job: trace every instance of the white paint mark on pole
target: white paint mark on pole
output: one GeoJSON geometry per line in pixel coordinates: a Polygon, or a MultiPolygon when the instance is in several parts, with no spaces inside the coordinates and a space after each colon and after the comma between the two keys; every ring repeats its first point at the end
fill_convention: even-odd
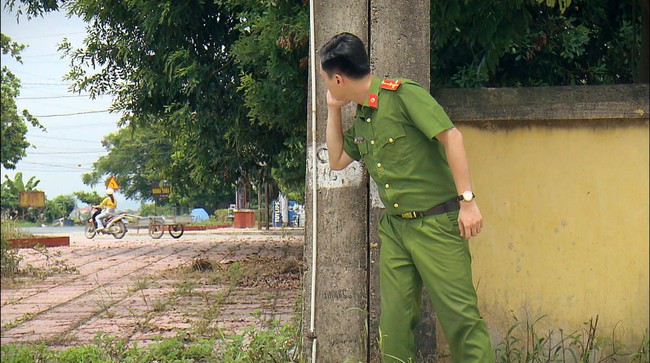
{"type": "MultiPolygon", "coordinates": [[[[316,159],[318,164],[317,167],[317,179],[318,187],[329,189],[334,188],[355,187],[361,185],[364,175],[365,170],[361,163],[354,161],[346,168],[339,171],[331,170],[329,166],[329,161],[326,144],[324,143],[317,148],[317,158],[312,158],[312,147],[307,148],[308,153],[307,158],[308,163],[307,170],[308,176],[312,171],[312,160],[316,159]]],[[[307,179],[307,187],[311,188],[311,180],[307,179]]]]}
{"type": "Polygon", "coordinates": [[[378,189],[376,182],[371,177],[370,180],[369,192],[370,192],[371,207],[374,208],[385,208],[385,207],[379,196],[378,189]]]}

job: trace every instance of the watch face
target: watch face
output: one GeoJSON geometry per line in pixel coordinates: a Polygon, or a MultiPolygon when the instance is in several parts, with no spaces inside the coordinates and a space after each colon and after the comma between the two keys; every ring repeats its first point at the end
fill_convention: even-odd
{"type": "Polygon", "coordinates": [[[466,192],[464,192],[463,195],[464,200],[469,201],[471,201],[472,200],[474,196],[472,192],[468,191],[466,192]]]}

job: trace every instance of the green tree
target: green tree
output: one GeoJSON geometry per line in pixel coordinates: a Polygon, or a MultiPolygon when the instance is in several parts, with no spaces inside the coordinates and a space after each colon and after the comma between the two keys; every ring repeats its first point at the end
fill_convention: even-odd
{"type": "Polygon", "coordinates": [[[11,194],[15,194],[17,196],[19,192],[24,191],[37,191],[36,187],[37,187],[41,180],[35,179],[35,176],[30,177],[25,183],[23,180],[23,172],[16,172],[13,179],[10,179],[9,176],[5,175],[5,181],[3,181],[2,185],[4,189],[2,190],[11,194]]]}
{"type": "Polygon", "coordinates": [[[91,192],[79,191],[77,191],[72,194],[76,197],[77,201],[78,200],[82,203],[89,205],[96,205],[100,204],[103,199],[104,198],[95,191],[91,192]]]}
{"type": "MultiPolygon", "coordinates": [[[[26,139],[26,134],[28,130],[26,120],[33,126],[45,130],[34,117],[26,109],[19,113],[16,104],[16,98],[20,93],[20,80],[4,65],[1,71],[0,115],[1,119],[1,151],[0,161],[3,167],[10,169],[15,169],[17,162],[23,158],[26,154],[25,150],[31,145],[26,139]]],[[[9,55],[22,64],[20,53],[26,46],[11,41],[11,38],[4,34],[0,34],[1,46],[3,55],[9,55]]]]}
{"type": "Polygon", "coordinates": [[[638,64],[648,60],[639,55],[642,48],[646,50],[649,45],[641,43],[642,36],[640,23],[647,22],[648,13],[639,11],[639,4],[646,4],[647,0],[619,2],[615,1],[589,0],[579,1],[561,0],[557,1],[517,0],[502,2],[487,2],[476,0],[451,0],[443,2],[432,2],[431,14],[432,36],[431,78],[432,87],[527,86],[545,86],[631,83],[639,79],[638,64]]]}
{"type": "MultiPolygon", "coordinates": [[[[125,1],[76,0],[65,2],[66,9],[88,21],[90,34],[83,49],[73,49],[66,42],[61,46],[71,58],[70,80],[75,82],[75,91],[86,91],[93,95],[110,93],[116,96],[113,108],[124,112],[123,124],[146,128],[158,123],[163,133],[170,135],[172,143],[172,158],[169,170],[181,170],[197,184],[222,193],[233,184],[255,184],[271,176],[278,178],[281,186],[301,191],[304,183],[304,156],[306,104],[307,6],[303,1],[256,2],[248,0],[184,3],[147,0],[125,1]],[[257,51],[249,52],[251,44],[260,47],[257,51]],[[239,52],[232,50],[240,39],[239,52]]],[[[29,17],[55,8],[56,1],[9,1],[8,3],[25,5],[29,17]]],[[[173,175],[168,173],[164,178],[169,180],[173,175]]]]}
{"type": "Polygon", "coordinates": [[[46,205],[44,210],[44,214],[47,221],[52,221],[61,218],[67,218],[76,205],[76,200],[74,195],[60,195],[51,200],[46,200],[46,205]]]}
{"type": "Polygon", "coordinates": [[[257,141],[269,143],[263,148],[269,154],[259,163],[266,166],[255,179],[262,181],[273,178],[280,188],[293,199],[301,201],[304,199],[307,95],[306,89],[307,77],[309,26],[308,7],[304,1],[291,0],[262,2],[247,0],[240,0],[242,24],[238,27],[242,33],[231,49],[241,72],[239,91],[243,93],[250,120],[267,128],[267,136],[260,137],[257,141]]]}
{"type": "Polygon", "coordinates": [[[70,10],[84,18],[90,25],[88,30],[90,34],[83,49],[71,49],[67,43],[62,46],[71,57],[73,66],[68,78],[76,83],[75,90],[85,90],[93,95],[107,93],[115,95],[114,108],[124,111],[123,123],[138,128],[154,128],[169,138],[171,145],[167,167],[168,174],[161,173],[156,177],[169,180],[176,176],[189,177],[193,183],[174,183],[175,192],[194,190],[185,186],[200,185],[209,191],[221,192],[240,180],[248,181],[260,167],[257,162],[269,154],[259,144],[267,129],[247,119],[242,94],[237,91],[239,71],[229,50],[239,34],[236,28],[240,21],[236,14],[240,11],[227,2],[163,3],[156,1],[101,1],[81,0],[69,3],[70,10]],[[97,69],[92,75],[85,72],[90,63],[97,69]]]}
{"type": "MultiPolygon", "coordinates": [[[[157,152],[158,136],[167,137],[169,147],[160,157],[166,161],[154,169],[140,169],[148,183],[155,177],[171,181],[176,197],[194,201],[198,194],[226,195],[233,185],[254,184],[273,178],[286,194],[301,194],[304,188],[306,99],[307,3],[299,0],[258,1],[248,0],[227,0],[211,2],[163,2],[151,0],[74,0],[65,2],[67,10],[86,19],[90,35],[82,49],[73,49],[65,42],[62,47],[72,59],[69,79],[75,82],[74,91],[87,91],[92,95],[115,94],[113,109],[124,112],[122,123],[136,129],[156,129],[156,136],[151,137],[152,151],[157,152]]],[[[610,0],[511,0],[503,2],[487,2],[475,0],[450,0],[431,3],[432,47],[432,87],[522,86],[624,83],[644,78],[636,75],[637,65],[647,63],[647,8],[648,0],[621,2],[610,0]]],[[[22,4],[28,17],[56,9],[63,3],[55,0],[9,0],[8,5],[22,4]]],[[[121,166],[101,160],[89,183],[121,166]]],[[[142,145],[141,153],[149,152],[148,145],[142,145]]],[[[139,189],[145,197],[144,182],[139,189]]]]}
{"type": "Polygon", "coordinates": [[[148,127],[126,127],[108,135],[101,141],[109,154],[99,158],[93,165],[93,171],[83,175],[83,183],[92,186],[103,182],[108,175],[113,175],[120,181],[121,193],[132,200],[153,200],[152,185],[158,185],[163,179],[172,186],[172,194],[168,197],[157,202],[163,205],[169,203],[177,205],[209,205],[215,207],[220,203],[230,203],[234,198],[232,185],[224,185],[215,191],[197,183],[190,177],[190,173],[183,166],[183,158],[179,158],[174,163],[174,136],[168,135],[165,128],[159,124],[153,124],[148,127]],[[226,193],[219,193],[222,189],[226,193]]]}

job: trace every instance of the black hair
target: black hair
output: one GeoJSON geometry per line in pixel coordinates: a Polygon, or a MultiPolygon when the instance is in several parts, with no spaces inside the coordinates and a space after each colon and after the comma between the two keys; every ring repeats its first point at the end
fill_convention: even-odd
{"type": "Polygon", "coordinates": [[[331,77],[336,73],[340,73],[352,79],[360,79],[370,73],[370,67],[368,55],[362,40],[353,34],[345,32],[336,35],[327,42],[319,51],[321,66],[324,71],[331,77]]]}
{"type": "Polygon", "coordinates": [[[109,197],[111,198],[113,204],[114,203],[115,205],[115,199],[112,193],[111,195],[110,193],[109,197]]]}

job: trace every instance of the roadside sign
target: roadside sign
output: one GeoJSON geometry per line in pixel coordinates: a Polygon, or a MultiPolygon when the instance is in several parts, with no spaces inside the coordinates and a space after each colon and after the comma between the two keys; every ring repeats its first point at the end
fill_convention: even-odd
{"type": "Polygon", "coordinates": [[[19,191],[19,207],[26,207],[45,208],[45,196],[44,192],[40,191],[19,191]]]}
{"type": "Polygon", "coordinates": [[[114,176],[110,176],[110,177],[107,184],[107,188],[111,188],[115,190],[119,189],[119,186],[114,176]]]}
{"type": "Polygon", "coordinates": [[[165,182],[162,182],[158,184],[152,184],[152,193],[154,197],[155,198],[159,199],[160,198],[164,198],[169,196],[171,192],[171,186],[165,182]]]}

